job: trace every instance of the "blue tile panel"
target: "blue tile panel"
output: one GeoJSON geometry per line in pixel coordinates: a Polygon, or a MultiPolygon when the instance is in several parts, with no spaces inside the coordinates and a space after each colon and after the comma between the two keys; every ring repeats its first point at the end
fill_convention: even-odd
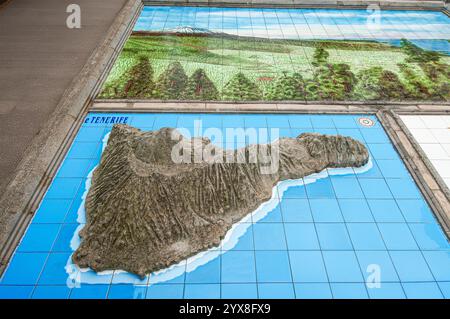
{"type": "MultiPolygon", "coordinates": [[[[0,298],[71,299],[106,298],[110,299],[179,298],[441,298],[450,298],[450,244],[395,150],[375,117],[369,116],[376,124],[372,127],[361,126],[357,120],[368,115],[276,115],[254,114],[231,115],[219,114],[97,114],[91,113],[83,125],[25,234],[0,282],[0,298]],[[176,277],[158,281],[152,276],[142,279],[129,274],[116,272],[90,284],[83,282],[77,286],[68,276],[66,268],[77,240],[76,231],[83,227],[84,220],[78,214],[88,175],[100,160],[103,139],[112,127],[100,119],[110,116],[126,118],[127,123],[146,130],[179,125],[194,129],[194,120],[201,119],[203,128],[213,127],[280,128],[280,136],[291,136],[293,132],[308,131],[337,132],[354,137],[367,145],[371,153],[373,167],[366,172],[341,175],[326,174],[315,182],[305,177],[306,186],[293,186],[284,191],[278,188],[278,201],[267,215],[255,223],[249,223],[234,246],[225,251],[219,247],[218,254],[208,262],[197,267],[187,264],[176,277]]],[[[91,271],[90,278],[98,278],[91,271]]]]}

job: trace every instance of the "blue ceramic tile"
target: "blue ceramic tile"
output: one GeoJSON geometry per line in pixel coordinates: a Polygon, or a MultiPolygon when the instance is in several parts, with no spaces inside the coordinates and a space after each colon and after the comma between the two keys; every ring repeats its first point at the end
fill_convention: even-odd
{"type": "Polygon", "coordinates": [[[289,250],[316,250],[320,249],[314,223],[287,223],[284,225],[286,234],[287,244],[289,250]]]}
{"type": "MultiPolygon", "coordinates": [[[[200,121],[200,115],[196,114],[185,114],[182,116],[178,116],[177,121],[177,127],[191,128],[192,127],[197,126],[195,125],[199,126],[201,122],[200,121]]],[[[242,120],[242,127],[244,122],[242,120]]],[[[224,119],[226,118],[225,116],[224,119]]]]}
{"type": "Polygon", "coordinates": [[[256,251],[256,267],[258,282],[290,282],[292,281],[288,255],[286,251],[256,251]]]}
{"type": "Polygon", "coordinates": [[[413,223],[414,222],[433,223],[436,221],[431,210],[428,205],[424,200],[420,199],[413,199],[411,200],[397,200],[398,205],[403,215],[407,222],[413,223]]]}
{"type": "Polygon", "coordinates": [[[450,249],[450,245],[447,239],[439,225],[435,224],[409,224],[410,229],[417,243],[421,249],[426,250],[450,249]]]}
{"type": "Polygon", "coordinates": [[[76,139],[75,137],[75,142],[96,142],[101,141],[104,136],[105,128],[103,127],[82,127],[78,133],[76,139]]]}
{"type": "Polygon", "coordinates": [[[266,116],[256,115],[258,116],[246,116],[244,119],[244,126],[247,128],[266,128],[267,126],[266,116]]]}
{"type": "Polygon", "coordinates": [[[219,299],[220,297],[220,285],[218,284],[185,284],[184,298],[189,299],[219,299]]]}
{"type": "Polygon", "coordinates": [[[79,213],[80,209],[84,203],[83,202],[83,196],[85,192],[85,184],[84,182],[77,192],[73,199],[73,201],[71,205],[67,214],[64,222],[67,223],[85,223],[85,218],[79,218],[79,213]]]}
{"type": "Polygon", "coordinates": [[[352,129],[358,128],[358,125],[354,119],[350,117],[344,116],[332,116],[331,118],[336,128],[341,129],[352,129]]]}
{"type": "Polygon", "coordinates": [[[72,201],[70,200],[46,199],[44,199],[36,213],[35,217],[33,219],[32,223],[63,223],[67,213],[71,205],[72,201]]]}
{"type": "Polygon", "coordinates": [[[18,252],[49,252],[51,249],[55,241],[61,226],[60,224],[31,224],[27,230],[25,235],[20,244],[18,248],[18,252]]]}
{"type": "Polygon", "coordinates": [[[67,283],[69,276],[67,273],[65,268],[69,260],[71,253],[53,253],[49,255],[46,263],[39,280],[39,285],[63,285],[67,283]]]}
{"type": "Polygon", "coordinates": [[[296,296],[296,298],[301,299],[331,299],[332,297],[329,283],[295,283],[294,285],[296,296]]]}
{"type": "Polygon", "coordinates": [[[323,116],[321,115],[315,116],[314,115],[310,117],[312,124],[313,127],[316,128],[335,128],[335,125],[333,120],[332,117],[328,116],[323,116]]]}
{"type": "Polygon", "coordinates": [[[184,290],[184,285],[182,284],[156,284],[152,285],[149,285],[148,288],[146,298],[149,299],[179,299],[183,298],[184,290]]]}
{"type": "Polygon", "coordinates": [[[239,239],[237,243],[231,250],[237,251],[246,250],[254,250],[253,230],[252,227],[248,227],[246,231],[239,239]]]}
{"type": "Polygon", "coordinates": [[[199,266],[192,271],[192,266],[188,263],[186,271],[186,283],[220,283],[220,258],[216,258],[203,265],[199,266]]]}
{"type": "Polygon", "coordinates": [[[426,283],[404,283],[402,284],[407,297],[407,298],[412,299],[439,299],[444,298],[440,290],[438,285],[434,282],[428,282],[426,283]]]}
{"type": "Polygon", "coordinates": [[[316,223],[316,228],[320,244],[322,250],[352,250],[352,244],[348,235],[346,227],[344,223],[316,223]]]}
{"type": "Polygon", "coordinates": [[[67,158],[70,159],[88,159],[93,158],[95,157],[95,153],[100,146],[101,144],[97,141],[93,142],[75,142],[72,146],[68,153],[67,158]]]}
{"type": "Polygon", "coordinates": [[[435,281],[431,273],[427,264],[422,255],[419,251],[391,251],[391,257],[393,262],[401,281],[406,282],[431,281],[435,281]]]}
{"type": "Polygon", "coordinates": [[[311,199],[310,202],[311,209],[314,221],[317,222],[342,222],[343,220],[342,214],[336,199],[311,199]]]}
{"type": "Polygon", "coordinates": [[[406,297],[402,287],[400,283],[382,283],[379,287],[373,288],[369,288],[368,286],[367,290],[371,299],[403,299],[406,297]]]}
{"type": "Polygon", "coordinates": [[[5,273],[4,274],[0,283],[6,285],[34,285],[37,281],[47,258],[48,254],[46,253],[21,253],[17,252],[12,259],[5,273]]]}
{"type": "Polygon", "coordinates": [[[286,198],[281,201],[281,207],[283,219],[284,223],[297,222],[313,222],[311,211],[308,200],[304,199],[292,199],[286,198]]]}
{"type": "Polygon", "coordinates": [[[290,126],[289,120],[287,115],[269,115],[266,117],[267,121],[268,127],[283,128],[289,128],[290,126]]]}
{"type": "Polygon", "coordinates": [[[147,287],[145,286],[127,285],[121,284],[117,284],[115,285],[111,285],[110,289],[108,293],[108,299],[143,299],[146,297],[147,287]]]}
{"type": "Polygon", "coordinates": [[[3,299],[29,299],[33,290],[34,286],[0,286],[0,300],[3,299]]]}
{"type": "Polygon", "coordinates": [[[280,223],[283,221],[281,213],[280,205],[278,205],[263,218],[257,222],[264,223],[280,223]]]}
{"type": "Polygon", "coordinates": [[[414,250],[419,249],[406,223],[379,223],[378,226],[386,245],[389,250],[414,250]]]}
{"type": "Polygon", "coordinates": [[[363,282],[363,278],[359,267],[358,262],[353,251],[323,251],[323,256],[325,263],[330,282],[363,282]]]}
{"type": "Polygon", "coordinates": [[[336,197],[340,199],[344,198],[351,199],[361,199],[365,197],[360,187],[357,179],[352,177],[345,176],[345,177],[341,176],[337,177],[337,176],[331,178],[335,193],[336,193],[336,197]]]}
{"type": "Polygon", "coordinates": [[[366,200],[358,199],[340,199],[338,202],[345,222],[373,222],[374,220],[370,209],[368,205],[366,200]]]}
{"type": "MultiPolygon", "coordinates": [[[[280,128],[278,132],[279,138],[284,137],[288,137],[293,138],[297,137],[298,134],[294,134],[296,133],[291,130],[292,129],[286,128],[280,128]]],[[[271,134],[272,140],[273,140],[274,135],[271,134]]]]}
{"type": "Polygon", "coordinates": [[[359,179],[361,187],[367,199],[388,199],[392,198],[392,195],[389,188],[384,179],[370,179],[366,178],[368,179],[359,179]]]}
{"type": "Polygon", "coordinates": [[[402,214],[394,200],[368,200],[368,203],[374,217],[377,222],[403,222],[405,221],[402,214]]]}
{"type": "Polygon", "coordinates": [[[244,118],[243,118],[239,115],[227,115],[222,118],[222,124],[224,128],[244,128],[245,126],[244,118]]]}
{"type": "Polygon", "coordinates": [[[50,286],[38,285],[35,289],[32,296],[33,299],[68,299],[71,292],[71,289],[66,286],[67,285],[54,286],[50,286]]]}
{"type": "Polygon", "coordinates": [[[289,187],[281,196],[279,189],[278,192],[280,197],[282,196],[283,199],[296,198],[307,198],[306,191],[304,186],[291,186],[293,187],[289,187]]]}
{"type": "Polygon", "coordinates": [[[151,115],[141,114],[137,115],[134,115],[131,124],[132,126],[137,128],[144,129],[152,129],[155,121],[155,117],[151,115]]]}
{"type": "Polygon", "coordinates": [[[437,281],[450,281],[450,250],[445,251],[424,251],[423,253],[425,258],[432,273],[437,281]]]}
{"type": "Polygon", "coordinates": [[[82,184],[83,178],[55,178],[52,183],[45,197],[47,199],[69,199],[73,198],[81,184],[82,184]]]}
{"type": "Polygon", "coordinates": [[[291,299],[295,298],[294,288],[292,283],[258,283],[258,290],[259,298],[264,299],[291,299]]]}
{"type": "MultiPolygon", "coordinates": [[[[382,179],[384,178],[381,171],[375,161],[371,161],[372,165],[370,169],[362,173],[358,173],[357,176],[357,177],[361,182],[361,180],[370,179],[382,179]]],[[[361,186],[361,188],[363,188],[362,184],[364,183],[360,182],[361,186]]],[[[370,187],[370,182],[371,184],[370,180],[368,183],[369,183],[368,187],[370,187]]],[[[363,191],[364,193],[364,188],[363,191]]]]}
{"type": "Polygon", "coordinates": [[[389,253],[386,251],[356,251],[357,258],[360,265],[361,270],[366,280],[372,275],[374,274],[375,267],[379,267],[380,274],[380,278],[379,278],[382,283],[399,281],[399,278],[390,257],[389,253]]]}
{"type": "MultiPolygon", "coordinates": [[[[306,183],[306,190],[308,198],[314,199],[321,198],[331,199],[336,197],[334,191],[330,178],[321,178],[323,179],[319,179],[314,182],[310,183],[306,183]]],[[[307,180],[307,178],[305,178],[305,183],[307,180]]]]}
{"type": "Polygon", "coordinates": [[[369,128],[367,129],[361,129],[361,132],[363,136],[365,141],[370,144],[371,143],[375,144],[376,143],[389,143],[389,139],[383,129],[373,128],[369,128]]]}
{"type": "Polygon", "coordinates": [[[438,282],[438,285],[440,289],[442,294],[443,294],[444,298],[449,299],[450,299],[450,282],[438,282]]]}
{"type": "Polygon", "coordinates": [[[57,176],[59,178],[78,178],[85,177],[87,174],[90,163],[94,160],[90,159],[66,159],[63,163],[61,167],[58,171],[57,176]]]}
{"type": "Polygon", "coordinates": [[[321,251],[291,251],[289,252],[292,274],[294,282],[328,282],[327,274],[325,268],[321,251]]]}
{"type": "Polygon", "coordinates": [[[61,228],[57,238],[52,248],[52,252],[72,252],[71,243],[71,241],[74,236],[76,229],[80,226],[77,224],[64,224],[61,228]]]}
{"type": "Polygon", "coordinates": [[[79,287],[73,288],[70,295],[70,299],[104,299],[106,298],[109,287],[109,285],[87,284],[83,284],[79,287]]]}
{"type": "Polygon", "coordinates": [[[359,129],[348,129],[339,128],[338,126],[338,134],[343,135],[341,136],[351,137],[361,142],[364,142],[364,138],[359,129]]]}
{"type": "Polygon", "coordinates": [[[416,185],[409,179],[388,179],[386,180],[392,193],[396,199],[421,199],[422,197],[416,185]]]}
{"type": "MultiPolygon", "coordinates": [[[[157,130],[164,127],[177,127],[177,120],[178,116],[177,115],[167,114],[160,114],[158,115],[157,115],[153,123],[153,130],[157,130]]],[[[144,123],[144,125],[150,125],[150,123],[144,123]]],[[[149,128],[152,126],[148,126],[149,128]]]]}
{"type": "Polygon", "coordinates": [[[258,296],[257,288],[257,284],[255,283],[253,284],[222,284],[221,298],[228,299],[256,299],[258,296]]]}
{"type": "Polygon", "coordinates": [[[308,116],[298,115],[289,115],[288,117],[291,129],[292,128],[303,128],[312,129],[312,124],[310,119],[308,116]]]}
{"type": "Polygon", "coordinates": [[[334,298],[339,299],[366,299],[368,298],[367,291],[364,283],[331,283],[331,287],[333,295],[334,298]]]}
{"type": "Polygon", "coordinates": [[[351,223],[347,225],[348,231],[355,250],[385,250],[386,248],[383,242],[383,240],[377,227],[374,223],[351,223]]]}
{"type": "MultiPolygon", "coordinates": [[[[377,161],[380,160],[388,159],[393,160],[398,160],[399,158],[398,154],[394,148],[391,144],[369,144],[367,145],[370,151],[373,156],[377,161]]],[[[398,162],[400,166],[400,161],[398,161],[398,162]]]]}
{"type": "Polygon", "coordinates": [[[255,257],[253,251],[227,251],[222,256],[222,265],[221,269],[222,271],[221,282],[226,283],[239,283],[243,282],[247,283],[256,282],[255,257]]]}
{"type": "Polygon", "coordinates": [[[253,228],[255,247],[256,250],[286,250],[286,242],[284,230],[282,223],[257,223],[253,225],[253,228]],[[268,237],[267,234],[272,234],[268,237]]]}
{"type": "Polygon", "coordinates": [[[401,178],[406,179],[410,178],[409,172],[407,171],[405,167],[400,161],[396,160],[377,160],[377,164],[385,178],[401,178]]]}

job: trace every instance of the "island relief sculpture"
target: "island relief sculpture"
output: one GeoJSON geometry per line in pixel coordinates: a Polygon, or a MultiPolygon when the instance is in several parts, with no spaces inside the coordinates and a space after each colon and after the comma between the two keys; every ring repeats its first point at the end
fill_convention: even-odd
{"type": "Polygon", "coordinates": [[[237,36],[184,28],[169,32],[134,32],[126,44],[98,97],[102,99],[133,99],[207,101],[393,101],[450,101],[450,57],[444,53],[423,49],[407,39],[398,40],[398,45],[366,40],[287,40],[237,36]]]}
{"type": "Polygon", "coordinates": [[[106,270],[123,270],[142,276],[166,268],[200,252],[218,246],[231,227],[271,198],[273,189],[280,181],[300,178],[329,168],[360,167],[369,162],[369,153],[363,144],[349,137],[304,133],[295,138],[280,138],[268,144],[252,144],[242,148],[225,150],[215,145],[206,137],[186,138],[177,130],[169,128],[145,132],[124,124],[115,124],[112,130],[98,166],[93,173],[91,186],[88,192],[85,205],[86,215],[86,224],[80,232],[81,244],[72,256],[73,262],[82,268],[88,267],[98,272],[106,270]],[[212,157],[197,156],[206,150],[212,157]]]}

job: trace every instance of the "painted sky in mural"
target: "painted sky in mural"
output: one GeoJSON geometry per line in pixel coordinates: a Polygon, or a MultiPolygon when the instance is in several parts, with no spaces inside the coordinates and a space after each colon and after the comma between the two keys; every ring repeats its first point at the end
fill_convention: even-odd
{"type": "Polygon", "coordinates": [[[222,32],[237,35],[275,38],[298,39],[324,38],[329,39],[398,39],[402,38],[415,39],[450,39],[450,21],[442,12],[392,11],[351,10],[317,9],[275,9],[235,8],[152,7],[145,7],[134,29],[136,31],[169,31],[184,26],[207,29],[214,32],[222,32]]]}

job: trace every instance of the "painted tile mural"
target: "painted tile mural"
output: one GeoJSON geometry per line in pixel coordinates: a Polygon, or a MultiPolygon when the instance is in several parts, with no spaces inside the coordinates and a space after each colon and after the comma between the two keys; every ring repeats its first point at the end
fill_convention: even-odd
{"type": "MultiPolygon", "coordinates": [[[[188,298],[228,298],[232,299],[263,298],[450,298],[450,242],[377,118],[371,115],[262,114],[142,113],[89,113],[42,201],[0,281],[0,298],[70,299],[105,298],[149,298],[153,299],[188,298]],[[97,272],[73,264],[71,257],[80,244],[79,232],[86,224],[85,201],[95,167],[99,163],[114,123],[125,123],[145,131],[153,131],[165,127],[184,128],[193,136],[212,137],[208,131],[213,128],[225,132],[229,129],[238,128],[261,130],[278,129],[280,137],[294,137],[306,132],[349,136],[363,143],[370,152],[370,162],[361,168],[328,169],[296,180],[287,180],[274,187],[272,198],[235,224],[219,245],[160,271],[154,272],[143,278],[120,270],[97,272]],[[372,276],[378,268],[379,279],[372,276]]],[[[247,145],[249,140],[233,139],[231,144],[224,135],[213,142],[231,149],[247,145]]]]}
{"type": "Polygon", "coordinates": [[[159,7],[149,6],[144,8],[132,34],[112,70],[99,97],[106,99],[208,100],[238,101],[283,100],[307,101],[348,100],[362,101],[381,100],[399,101],[406,100],[450,101],[450,19],[442,12],[420,11],[392,11],[370,12],[363,10],[225,8],[197,7],[159,7]]]}

